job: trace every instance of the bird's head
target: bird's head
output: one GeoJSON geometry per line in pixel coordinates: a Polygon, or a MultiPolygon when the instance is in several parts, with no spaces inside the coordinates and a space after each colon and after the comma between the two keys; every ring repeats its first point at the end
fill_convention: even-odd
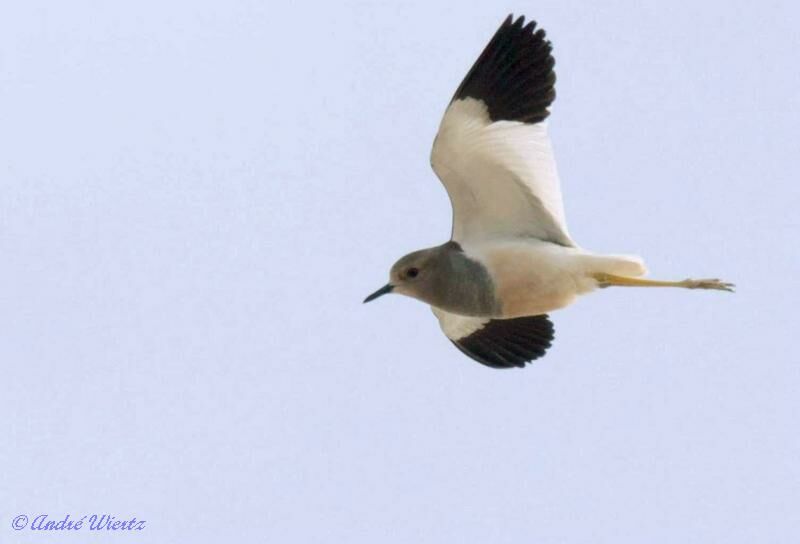
{"type": "Polygon", "coordinates": [[[391,268],[389,283],[367,297],[364,302],[369,302],[385,294],[393,292],[419,299],[428,302],[434,290],[434,284],[436,276],[436,261],[440,252],[440,248],[431,248],[413,252],[399,259],[391,268]]]}

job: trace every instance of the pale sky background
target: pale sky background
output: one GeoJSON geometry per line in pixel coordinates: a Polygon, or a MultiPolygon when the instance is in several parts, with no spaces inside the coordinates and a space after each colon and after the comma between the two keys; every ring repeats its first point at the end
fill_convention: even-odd
{"type": "Polygon", "coordinates": [[[451,2],[104,2],[2,2],[0,22],[0,543],[52,542],[509,543],[791,543],[800,540],[800,357],[798,347],[800,67],[800,12],[793,2],[451,2]],[[493,371],[467,359],[446,340],[427,306],[395,295],[364,307],[363,297],[385,283],[390,265],[404,252],[445,242],[450,232],[450,205],[427,160],[442,112],[459,82],[503,18],[511,11],[539,20],[554,43],[559,90],[550,123],[572,236],[590,250],[642,254],[656,278],[720,277],[738,284],[738,293],[607,289],[553,315],[558,337],[547,357],[520,371],[493,371]],[[99,513],[147,520],[146,530],[132,535],[48,534],[11,530],[13,517],[45,513],[55,520],[99,513]]]}

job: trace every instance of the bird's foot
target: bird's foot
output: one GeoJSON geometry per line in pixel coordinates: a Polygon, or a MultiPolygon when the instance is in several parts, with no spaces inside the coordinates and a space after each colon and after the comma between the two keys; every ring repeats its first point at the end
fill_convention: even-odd
{"type": "Polygon", "coordinates": [[[686,279],[681,282],[682,286],[691,289],[706,289],[721,290],[730,292],[734,292],[735,284],[724,282],[719,279],[686,279]]]}

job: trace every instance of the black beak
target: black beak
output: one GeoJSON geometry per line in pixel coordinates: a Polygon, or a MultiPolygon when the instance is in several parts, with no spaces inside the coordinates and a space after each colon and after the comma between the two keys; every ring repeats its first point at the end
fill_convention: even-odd
{"type": "Polygon", "coordinates": [[[362,302],[367,303],[381,296],[391,292],[395,288],[391,283],[386,285],[370,295],[362,302]]]}

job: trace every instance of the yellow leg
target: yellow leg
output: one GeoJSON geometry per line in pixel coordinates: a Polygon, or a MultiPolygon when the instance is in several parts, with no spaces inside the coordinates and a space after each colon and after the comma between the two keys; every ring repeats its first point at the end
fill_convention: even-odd
{"type": "Polygon", "coordinates": [[[598,273],[593,276],[598,283],[600,287],[618,286],[637,287],[678,287],[692,289],[711,289],[728,291],[733,292],[734,284],[723,282],[718,279],[687,279],[680,281],[661,281],[619,276],[603,273],[598,273]]]}

